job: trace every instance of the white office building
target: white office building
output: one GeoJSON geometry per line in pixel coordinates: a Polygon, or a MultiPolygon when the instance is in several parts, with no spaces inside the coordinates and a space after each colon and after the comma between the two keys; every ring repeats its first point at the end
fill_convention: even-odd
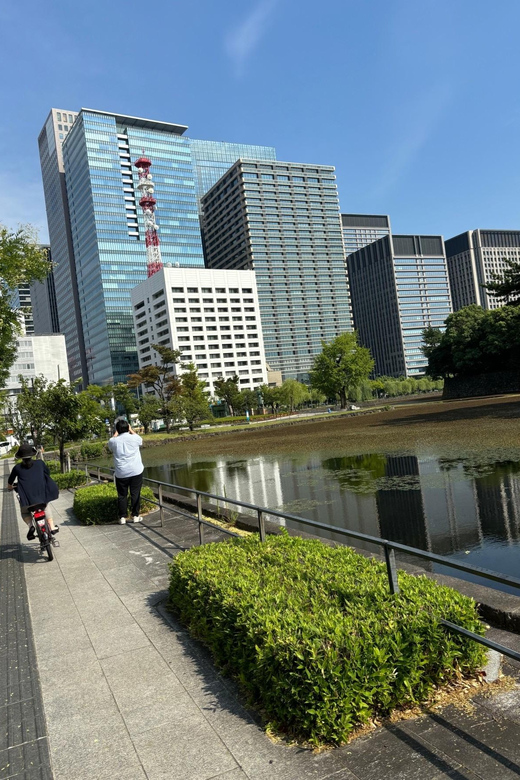
{"type": "Polygon", "coordinates": [[[41,375],[48,381],[56,382],[61,379],[69,381],[69,373],[65,341],[65,336],[61,334],[38,335],[28,334],[19,337],[17,342],[18,348],[16,359],[11,369],[5,389],[10,396],[16,395],[21,390],[20,375],[29,381],[41,375]]]}
{"type": "Polygon", "coordinates": [[[253,389],[268,382],[255,276],[254,270],[224,270],[178,267],[166,267],[132,289],[131,299],[140,368],[157,363],[159,357],[152,347],[153,343],[179,350],[182,354],[182,362],[195,364],[200,379],[206,382],[207,389],[213,396],[215,379],[238,376],[240,389],[253,389]]]}
{"type": "Polygon", "coordinates": [[[485,230],[478,229],[469,231],[447,240],[445,244],[448,271],[453,303],[454,312],[473,303],[479,305],[486,309],[496,309],[504,305],[505,301],[490,294],[486,289],[485,285],[492,281],[495,275],[501,276],[508,267],[508,261],[518,262],[520,258],[520,230],[485,230]]]}

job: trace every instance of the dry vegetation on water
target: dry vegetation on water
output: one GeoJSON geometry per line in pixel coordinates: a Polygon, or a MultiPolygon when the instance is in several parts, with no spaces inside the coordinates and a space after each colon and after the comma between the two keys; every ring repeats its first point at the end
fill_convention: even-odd
{"type": "Polygon", "coordinates": [[[173,443],[144,450],[145,465],[163,462],[169,457],[180,461],[188,453],[194,456],[242,456],[280,453],[291,454],[310,450],[347,453],[386,453],[423,450],[429,447],[443,450],[445,454],[465,448],[476,450],[487,448],[508,450],[520,447],[520,395],[482,399],[444,402],[426,400],[367,415],[353,416],[332,416],[312,421],[301,420],[297,422],[267,427],[250,427],[244,430],[173,443]]]}

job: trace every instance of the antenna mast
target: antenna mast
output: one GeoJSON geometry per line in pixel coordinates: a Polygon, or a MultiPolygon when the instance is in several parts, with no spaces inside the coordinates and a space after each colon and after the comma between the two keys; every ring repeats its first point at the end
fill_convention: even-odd
{"type": "Polygon", "coordinates": [[[155,220],[156,200],[154,197],[154,185],[150,171],[151,161],[145,156],[143,151],[143,155],[133,164],[138,169],[139,179],[137,186],[140,196],[139,204],[142,209],[145,227],[145,238],[147,257],[147,263],[148,277],[150,277],[163,268],[158,233],[158,227],[155,220]]]}

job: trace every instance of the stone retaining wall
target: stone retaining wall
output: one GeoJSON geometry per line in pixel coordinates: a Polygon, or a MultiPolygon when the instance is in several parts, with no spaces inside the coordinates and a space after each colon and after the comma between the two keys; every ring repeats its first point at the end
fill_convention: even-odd
{"type": "Polygon", "coordinates": [[[484,396],[516,393],[520,393],[520,372],[510,371],[503,371],[464,377],[452,377],[445,380],[443,395],[443,400],[451,400],[460,398],[477,397],[484,396]]]}

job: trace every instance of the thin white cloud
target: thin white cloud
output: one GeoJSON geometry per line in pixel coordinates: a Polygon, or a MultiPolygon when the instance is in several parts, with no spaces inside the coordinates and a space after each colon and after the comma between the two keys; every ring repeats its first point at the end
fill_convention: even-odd
{"type": "Polygon", "coordinates": [[[43,190],[41,182],[24,182],[16,179],[16,175],[14,171],[7,174],[0,174],[0,223],[12,229],[16,229],[18,225],[30,223],[38,230],[40,242],[44,243],[48,241],[48,234],[43,190]]]}
{"type": "Polygon", "coordinates": [[[399,129],[399,137],[390,148],[387,154],[387,162],[372,193],[373,196],[384,196],[394,187],[409,168],[432,136],[454,97],[455,89],[448,84],[434,84],[431,89],[407,106],[400,106],[403,117],[402,125],[399,129]]]}
{"type": "Polygon", "coordinates": [[[261,0],[242,23],[228,34],[225,43],[226,52],[234,64],[238,78],[243,74],[246,62],[257,47],[266,31],[270,20],[279,0],[261,0]]]}

